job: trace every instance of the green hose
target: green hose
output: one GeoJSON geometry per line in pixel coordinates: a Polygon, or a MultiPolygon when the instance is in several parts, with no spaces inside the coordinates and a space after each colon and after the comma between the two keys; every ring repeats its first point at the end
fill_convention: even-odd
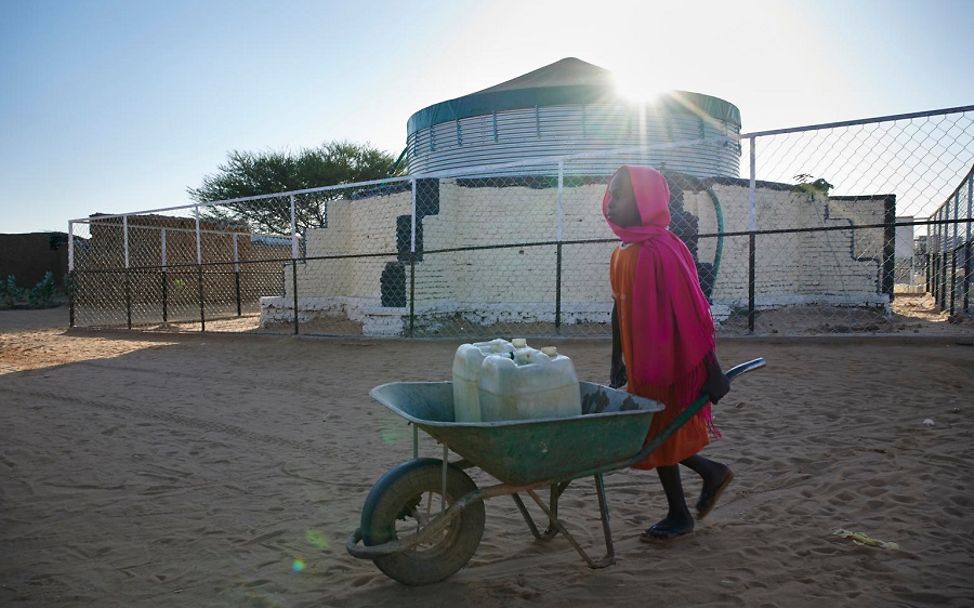
{"type": "Polygon", "coordinates": [[[388,171],[390,176],[395,176],[403,160],[406,158],[408,150],[408,145],[401,153],[397,159],[388,171]]]}
{"type": "Polygon", "coordinates": [[[711,199],[714,207],[717,224],[718,237],[713,265],[713,287],[715,290],[722,254],[724,235],[724,223],[721,204],[716,194],[712,188],[708,188],[707,192],[711,199]]]}

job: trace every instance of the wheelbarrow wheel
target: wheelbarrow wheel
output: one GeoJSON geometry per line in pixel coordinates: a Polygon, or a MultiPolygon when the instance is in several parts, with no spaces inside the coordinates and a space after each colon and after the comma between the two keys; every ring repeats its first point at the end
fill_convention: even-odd
{"type": "MultiPolygon", "coordinates": [[[[361,527],[363,543],[368,546],[378,545],[413,535],[421,531],[429,521],[440,513],[443,506],[442,460],[423,458],[407,462],[389,471],[379,479],[368,495],[362,514],[361,527]]],[[[465,565],[477,549],[484,529],[485,511],[483,501],[468,505],[448,526],[445,530],[429,540],[406,551],[376,558],[374,562],[379,569],[391,578],[407,585],[424,585],[440,581],[452,575],[465,565]]],[[[460,469],[451,465],[447,469],[445,502],[447,507],[465,495],[477,489],[475,483],[460,469]]]]}

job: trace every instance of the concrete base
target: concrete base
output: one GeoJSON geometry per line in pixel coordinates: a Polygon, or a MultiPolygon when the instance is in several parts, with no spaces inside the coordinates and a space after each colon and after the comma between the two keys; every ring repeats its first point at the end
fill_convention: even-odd
{"type": "MultiPolygon", "coordinates": [[[[507,325],[553,324],[555,320],[554,307],[550,304],[517,303],[491,304],[452,301],[416,307],[414,325],[420,335],[448,331],[455,325],[486,328],[507,325]]],[[[362,324],[362,336],[404,337],[408,331],[409,313],[408,307],[382,307],[377,298],[325,297],[298,298],[298,323],[311,323],[320,319],[339,318],[362,324]]],[[[762,311],[804,305],[820,305],[837,307],[880,308],[887,317],[890,313],[890,301],[886,294],[863,293],[852,295],[830,296],[826,295],[806,296],[768,296],[755,299],[755,308],[762,311]]],[[[611,320],[612,303],[566,303],[561,310],[561,322],[563,326],[587,324],[608,325],[611,320]]],[[[263,297],[261,301],[261,327],[294,322],[293,299],[286,297],[263,297]]],[[[746,310],[747,302],[717,303],[710,306],[715,322],[719,325],[730,317],[734,311],[746,310]]]]}

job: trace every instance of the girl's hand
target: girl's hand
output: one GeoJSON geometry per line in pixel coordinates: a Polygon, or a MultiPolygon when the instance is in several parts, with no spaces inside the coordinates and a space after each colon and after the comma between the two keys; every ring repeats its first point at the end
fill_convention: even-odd
{"type": "Polygon", "coordinates": [[[710,354],[707,361],[708,375],[707,379],[702,388],[704,392],[708,395],[712,404],[716,404],[730,391],[730,381],[723,373],[716,354],[710,354]]]}

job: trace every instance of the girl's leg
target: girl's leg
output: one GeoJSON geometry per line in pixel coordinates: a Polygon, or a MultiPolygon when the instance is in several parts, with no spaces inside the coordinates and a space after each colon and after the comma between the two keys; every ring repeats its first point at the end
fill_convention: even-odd
{"type": "Polygon", "coordinates": [[[693,470],[700,475],[703,481],[703,485],[700,496],[696,504],[697,518],[702,520],[713,509],[723,491],[733,479],[734,475],[730,468],[723,464],[706,458],[698,454],[681,461],[683,465],[693,470]]]}
{"type": "Polygon", "coordinates": [[[642,539],[653,542],[669,540],[686,534],[692,531],[694,526],[693,519],[686,504],[678,465],[658,466],[657,471],[668,502],[668,513],[666,517],[649,528],[642,535],[642,539]]]}

